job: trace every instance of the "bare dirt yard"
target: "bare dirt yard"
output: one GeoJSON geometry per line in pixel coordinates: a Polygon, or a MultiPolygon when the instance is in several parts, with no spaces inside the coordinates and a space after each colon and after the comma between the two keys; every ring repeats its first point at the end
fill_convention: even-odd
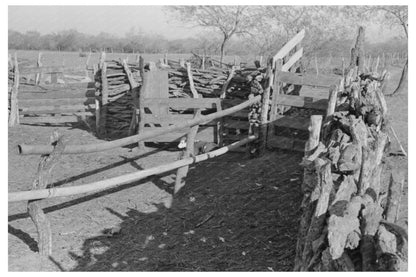
{"type": "MultiPolygon", "coordinates": [[[[187,184],[178,194],[173,196],[174,172],[154,177],[95,194],[51,199],[43,201],[44,210],[50,220],[53,233],[53,253],[47,266],[41,270],[54,271],[292,271],[300,212],[302,169],[299,165],[303,154],[285,151],[273,151],[258,159],[248,159],[244,154],[232,153],[192,166],[187,179],[187,184]],[[107,234],[110,229],[120,231],[112,235],[107,234]]],[[[179,153],[168,149],[149,148],[138,151],[126,147],[99,153],[63,156],[53,172],[53,182],[56,187],[84,184],[136,171],[178,159],[179,153]]],[[[78,124],[70,126],[50,127],[24,125],[9,129],[8,140],[8,169],[9,191],[30,190],[40,156],[17,156],[16,144],[47,144],[54,129],[64,135],[65,144],[87,144],[99,141],[85,125],[78,124]]],[[[27,202],[15,202],[8,205],[8,243],[9,271],[41,271],[38,254],[36,230],[26,211],[27,202]]],[[[391,113],[393,125],[407,152],[407,92],[387,99],[391,113]]],[[[407,170],[407,157],[392,155],[386,158],[386,168],[401,168],[407,170]]],[[[407,180],[400,223],[407,228],[407,180]]],[[[392,78],[388,92],[393,90],[400,75],[400,68],[391,68],[392,78]]],[[[398,147],[393,141],[392,151],[398,147]]]]}

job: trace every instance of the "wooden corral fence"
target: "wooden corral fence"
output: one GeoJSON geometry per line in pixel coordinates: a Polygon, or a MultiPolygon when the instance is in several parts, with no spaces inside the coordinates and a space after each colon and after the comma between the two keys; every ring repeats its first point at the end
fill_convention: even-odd
{"type": "MultiPolygon", "coordinates": [[[[260,145],[267,146],[267,140],[273,141],[274,134],[267,136],[268,127],[280,119],[278,111],[279,106],[325,109],[327,115],[333,114],[334,110],[337,90],[336,86],[332,87],[331,99],[320,102],[303,96],[272,93],[275,86],[284,87],[283,84],[290,84],[294,87],[304,85],[327,87],[332,80],[313,79],[309,76],[281,70],[290,70],[299,60],[303,49],[298,49],[286,62],[282,61],[289,53],[303,38],[303,31],[288,44],[283,47],[283,52],[274,60],[269,65],[267,77],[267,86],[264,93],[237,104],[235,100],[232,106],[223,110],[225,99],[217,98],[206,99],[200,98],[193,85],[189,63],[187,67],[193,98],[181,98],[171,99],[167,98],[167,72],[159,71],[149,71],[145,73],[140,98],[137,102],[138,113],[140,122],[138,134],[117,140],[85,145],[62,145],[58,136],[54,135],[57,140],[49,145],[18,145],[19,154],[42,154],[41,164],[46,163],[46,169],[40,166],[38,176],[42,176],[42,180],[49,180],[47,177],[53,167],[52,161],[56,163],[60,156],[66,154],[79,154],[103,151],[144,141],[173,141],[184,135],[187,135],[187,148],[182,159],[152,168],[81,186],[70,186],[62,188],[47,188],[48,183],[35,187],[31,191],[9,192],[9,202],[22,201],[29,201],[30,207],[39,207],[35,204],[45,198],[64,196],[96,192],[118,186],[150,176],[177,169],[175,185],[175,192],[185,185],[185,178],[187,174],[189,165],[195,163],[224,154],[230,151],[241,147],[256,140],[260,140],[260,145]],[[218,124],[223,118],[237,113],[241,114],[254,104],[260,104],[263,108],[261,123],[262,127],[257,133],[242,135],[239,140],[208,153],[192,156],[194,143],[198,135],[199,128],[209,127],[213,140],[218,136],[218,132],[222,133],[218,124]],[[283,66],[277,69],[271,67],[279,63],[283,66]],[[175,114],[170,113],[174,110],[183,112],[175,114]],[[275,111],[269,107],[276,107],[275,111]],[[153,96],[158,92],[158,97],[153,96]]],[[[50,232],[43,227],[49,224],[42,210],[38,208],[29,212],[38,230],[40,249],[44,249],[42,255],[50,255],[50,247],[43,247],[51,244],[50,232]],[[45,239],[45,231],[50,239],[45,239]],[[41,217],[43,221],[37,221],[41,217]]],[[[323,119],[323,115],[314,115],[308,124],[309,138],[304,149],[308,151],[315,148],[319,140],[320,128],[323,119]]],[[[246,122],[241,124],[250,124],[246,122]]]]}
{"type": "Polygon", "coordinates": [[[58,66],[41,66],[39,54],[38,67],[27,67],[19,68],[16,59],[14,66],[18,73],[18,77],[15,80],[16,91],[14,92],[16,100],[16,108],[11,109],[11,114],[18,119],[10,125],[22,123],[27,124],[39,124],[43,123],[56,124],[71,122],[77,122],[95,114],[95,83],[91,81],[91,77],[94,76],[95,69],[87,66],[76,66],[72,67],[58,66]],[[85,72],[85,77],[77,75],[67,75],[64,73],[74,73],[85,72]],[[76,81],[65,80],[68,78],[76,81]]]}

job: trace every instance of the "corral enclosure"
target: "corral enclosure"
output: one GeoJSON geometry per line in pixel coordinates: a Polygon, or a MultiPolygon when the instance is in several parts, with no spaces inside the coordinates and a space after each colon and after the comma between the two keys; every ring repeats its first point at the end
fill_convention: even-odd
{"type": "MultiPolygon", "coordinates": [[[[247,160],[239,153],[222,158],[215,163],[208,161],[192,169],[188,181],[192,186],[187,187],[173,200],[171,195],[173,175],[148,178],[139,187],[131,184],[115,189],[82,198],[68,197],[62,200],[51,199],[43,202],[52,222],[66,222],[54,232],[54,241],[59,241],[56,246],[69,251],[67,256],[61,252],[52,263],[57,268],[68,270],[246,270],[292,270],[298,223],[301,194],[299,186],[302,181],[301,155],[280,150],[256,160],[247,160]],[[70,216],[65,216],[66,212],[83,214],[77,220],[80,224],[73,225],[70,216]],[[66,230],[68,226],[80,226],[91,220],[95,223],[89,226],[66,230]],[[73,252],[71,238],[83,234],[75,239],[78,246],[73,252]],[[110,218],[111,225],[99,217],[110,218]],[[247,228],[253,231],[248,233],[241,231],[247,228]],[[121,229],[113,227],[119,222],[121,229]],[[141,230],[139,237],[133,234],[141,230]],[[116,229],[122,232],[113,234],[116,229]],[[83,213],[85,209],[92,214],[83,213]]],[[[58,166],[55,173],[60,176],[55,185],[60,186],[69,180],[81,184],[98,177],[104,178],[134,169],[146,169],[168,159],[176,160],[177,152],[167,149],[163,152],[154,154],[148,150],[138,153],[125,148],[120,152],[114,151],[102,156],[95,167],[96,158],[93,154],[73,156],[58,166]]],[[[11,267],[17,270],[33,269],[37,259],[30,251],[37,250],[33,240],[36,236],[33,228],[29,236],[19,228],[27,228],[29,221],[21,207],[10,203],[9,210],[14,212],[8,219],[14,224],[9,226],[9,233],[13,234],[12,256],[11,267]],[[13,249],[24,241],[29,249],[13,249]],[[27,257],[27,265],[18,264],[21,256],[27,257]]],[[[62,65],[62,60],[66,66],[84,65],[86,58],[76,53],[52,53],[44,52],[44,65],[62,65]],[[61,61],[52,57],[64,54],[61,61]]],[[[20,126],[9,137],[9,154],[13,145],[19,142],[27,143],[25,137],[32,136],[32,143],[38,141],[37,130],[48,130],[47,127],[20,126]],[[27,136],[20,136],[24,132],[27,136]]],[[[69,139],[70,144],[97,141],[82,126],[74,124],[69,127],[58,127],[69,139]]],[[[342,59],[325,57],[308,68],[315,74],[333,73],[332,68],[340,68],[342,59]],[[327,64],[319,69],[326,59],[327,64]]],[[[14,172],[9,163],[9,170],[18,182],[18,188],[28,189],[30,171],[26,174],[14,172]]],[[[37,52],[18,51],[24,67],[27,58],[35,63],[37,52]]],[[[10,155],[13,163],[36,163],[36,158],[21,158],[10,155]]],[[[134,54],[109,54],[107,60],[123,58],[136,59],[134,54]]],[[[398,77],[398,68],[391,65],[400,63],[405,57],[396,57],[396,61],[387,66],[394,72],[394,80],[398,77]]],[[[158,61],[165,54],[145,56],[146,61],[158,61]]],[[[400,137],[407,137],[407,129],[402,126],[397,129],[400,137]]],[[[99,53],[91,55],[91,63],[99,63],[99,53]]],[[[315,88],[315,93],[328,97],[328,90],[324,91],[315,88]]],[[[45,145],[48,134],[43,132],[39,137],[45,145]]],[[[177,59],[184,57],[171,54],[168,58],[177,59]]],[[[235,57],[227,57],[225,61],[234,62],[235,57]]],[[[391,167],[398,166],[392,163],[391,167]]]]}

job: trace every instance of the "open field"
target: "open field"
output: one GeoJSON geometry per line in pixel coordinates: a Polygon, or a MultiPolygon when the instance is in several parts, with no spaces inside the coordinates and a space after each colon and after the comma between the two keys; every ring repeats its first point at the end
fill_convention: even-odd
{"type": "MultiPolygon", "coordinates": [[[[287,151],[271,152],[259,159],[248,159],[242,154],[229,154],[216,160],[204,162],[193,167],[189,173],[187,185],[178,195],[172,196],[172,174],[165,174],[85,197],[67,197],[47,200],[44,207],[52,226],[54,250],[48,270],[99,271],[210,271],[219,270],[242,271],[292,271],[300,212],[302,169],[299,165],[302,155],[287,151]],[[110,237],[106,235],[106,230],[120,226],[120,233],[110,237]]],[[[137,153],[126,147],[97,154],[64,156],[54,171],[53,180],[56,186],[77,185],[128,173],[178,159],[178,152],[154,148],[137,153]]],[[[37,168],[39,156],[17,156],[15,146],[20,143],[35,144],[47,144],[52,130],[57,129],[64,135],[66,144],[87,144],[99,141],[87,126],[76,124],[60,127],[20,126],[9,129],[9,192],[29,189],[37,168]]],[[[36,231],[26,212],[25,203],[10,203],[9,208],[9,271],[35,271],[38,267],[36,243],[36,231]]],[[[392,119],[392,123],[406,150],[408,150],[407,109],[407,92],[387,99],[392,119]]],[[[384,164],[388,168],[407,168],[407,158],[400,156],[389,156],[384,164]]],[[[65,66],[84,64],[86,58],[79,58],[77,53],[65,53],[65,66]]],[[[392,92],[400,76],[400,67],[389,67],[392,75],[387,92],[392,92]]],[[[60,65],[63,61],[53,57],[63,53],[52,53],[50,57],[45,53],[45,65],[60,65]]],[[[407,227],[407,191],[400,219],[400,224],[407,227]]],[[[35,61],[37,52],[21,52],[18,57],[35,61]]],[[[145,56],[146,60],[156,60],[163,55],[145,56]]],[[[95,53],[90,64],[97,63],[99,54],[95,53]]],[[[126,57],[122,54],[113,57],[109,53],[108,58],[126,57]]],[[[392,149],[398,148],[393,141],[392,149]]],[[[385,185],[388,176],[383,176],[385,185]]]]}

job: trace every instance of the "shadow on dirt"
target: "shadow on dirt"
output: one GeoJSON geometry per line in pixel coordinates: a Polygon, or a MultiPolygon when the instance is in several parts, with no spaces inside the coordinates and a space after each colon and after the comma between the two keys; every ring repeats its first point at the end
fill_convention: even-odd
{"type": "MultiPolygon", "coordinates": [[[[301,156],[291,153],[273,152],[259,159],[243,160],[241,154],[232,154],[199,164],[189,172],[186,185],[175,197],[174,201],[170,207],[163,204],[153,204],[158,210],[152,213],[144,213],[134,209],[128,210],[124,216],[107,207],[108,211],[118,216],[122,221],[117,230],[109,233],[103,230],[101,235],[89,238],[84,242],[81,256],[69,251],[70,256],[78,262],[72,271],[269,271],[273,270],[284,271],[292,270],[300,212],[299,208],[301,199],[300,185],[302,172],[299,165],[301,156]]],[[[167,184],[158,177],[152,180],[163,189],[174,184],[167,184]]]]}

